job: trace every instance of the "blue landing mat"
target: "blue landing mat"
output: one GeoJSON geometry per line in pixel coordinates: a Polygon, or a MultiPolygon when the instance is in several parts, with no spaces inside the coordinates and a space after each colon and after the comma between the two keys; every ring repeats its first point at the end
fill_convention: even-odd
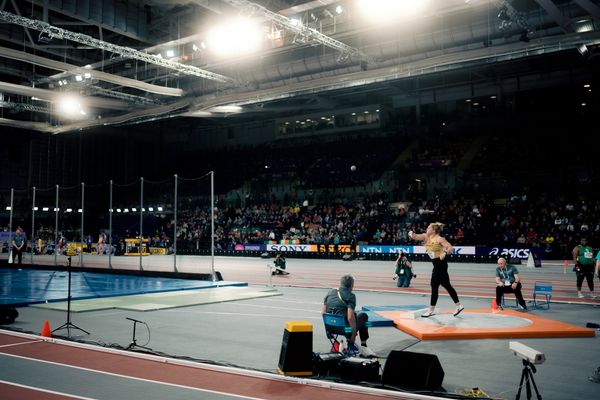
{"type": "MultiPolygon", "coordinates": [[[[71,272],[71,296],[72,300],[130,295],[218,287],[213,281],[208,281],[141,276],[88,272],[71,272]]],[[[68,300],[68,272],[64,271],[38,270],[0,270],[0,304],[10,304],[16,306],[23,306],[28,304],[68,300]]],[[[220,281],[218,286],[246,286],[249,284],[241,282],[228,282],[220,281]]]]}
{"type": "Polygon", "coordinates": [[[374,311],[394,311],[398,310],[411,311],[415,311],[421,309],[427,308],[427,305],[409,305],[405,306],[362,306],[361,310],[367,314],[369,318],[369,322],[372,327],[395,326],[393,321],[378,314],[374,311]]]}

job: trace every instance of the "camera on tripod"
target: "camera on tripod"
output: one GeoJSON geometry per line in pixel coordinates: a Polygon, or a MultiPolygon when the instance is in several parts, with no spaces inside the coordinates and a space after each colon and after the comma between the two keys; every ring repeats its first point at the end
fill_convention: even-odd
{"type": "Polygon", "coordinates": [[[533,364],[539,365],[545,363],[545,354],[542,353],[517,341],[509,341],[509,349],[517,356],[533,364]]]}

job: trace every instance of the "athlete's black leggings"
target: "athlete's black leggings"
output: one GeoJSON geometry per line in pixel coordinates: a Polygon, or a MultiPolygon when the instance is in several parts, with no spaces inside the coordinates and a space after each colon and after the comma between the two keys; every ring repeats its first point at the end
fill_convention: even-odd
{"type": "Polygon", "coordinates": [[[577,279],[577,291],[581,291],[584,277],[587,281],[588,286],[591,292],[594,290],[594,265],[589,266],[585,265],[579,266],[580,270],[576,273],[577,279]]]}
{"type": "Polygon", "coordinates": [[[451,285],[448,273],[448,267],[447,260],[441,260],[438,258],[434,258],[436,259],[432,259],[433,266],[433,270],[431,280],[431,284],[432,292],[430,305],[435,306],[437,302],[439,294],[439,287],[440,285],[445,288],[452,299],[454,303],[458,303],[459,299],[457,294],[455,290],[451,285]]]}

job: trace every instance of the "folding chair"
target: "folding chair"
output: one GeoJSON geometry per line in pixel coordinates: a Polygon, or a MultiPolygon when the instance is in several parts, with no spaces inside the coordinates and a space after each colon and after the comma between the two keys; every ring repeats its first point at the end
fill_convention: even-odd
{"type": "MultiPolygon", "coordinates": [[[[507,293],[502,296],[501,303],[502,307],[506,309],[507,307],[506,303],[505,302],[505,298],[507,293]]],[[[515,296],[514,301],[515,299],[515,305],[514,307],[510,306],[508,307],[514,308],[518,308],[519,305],[518,300],[515,296]]]]}
{"type": "Polygon", "coordinates": [[[547,281],[535,281],[534,284],[533,298],[533,302],[534,308],[538,309],[537,308],[549,310],[550,306],[550,302],[552,295],[552,283],[547,281]],[[545,297],[545,303],[539,303],[538,305],[537,299],[538,295],[540,297],[545,297]]]}
{"type": "Polygon", "coordinates": [[[341,352],[340,346],[341,344],[338,338],[341,336],[347,339],[350,337],[352,331],[350,327],[346,325],[345,319],[343,315],[335,314],[323,313],[323,319],[326,335],[330,341],[332,346],[330,352],[341,352]]]}

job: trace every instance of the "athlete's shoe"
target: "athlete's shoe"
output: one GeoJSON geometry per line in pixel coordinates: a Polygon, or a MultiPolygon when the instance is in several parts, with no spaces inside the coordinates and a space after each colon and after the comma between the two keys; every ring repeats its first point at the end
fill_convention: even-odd
{"type": "Polygon", "coordinates": [[[460,305],[462,306],[457,307],[457,308],[453,315],[454,316],[456,317],[457,316],[464,310],[464,306],[460,305]]]}
{"type": "Polygon", "coordinates": [[[431,316],[435,315],[436,314],[432,311],[428,311],[430,310],[427,311],[421,315],[421,317],[426,318],[430,317],[431,316]]]}

